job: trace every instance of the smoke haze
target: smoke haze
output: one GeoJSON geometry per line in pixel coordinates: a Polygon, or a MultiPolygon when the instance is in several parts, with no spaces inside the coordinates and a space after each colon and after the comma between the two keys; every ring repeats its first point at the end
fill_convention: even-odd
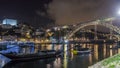
{"type": "Polygon", "coordinates": [[[56,24],[60,25],[71,24],[82,22],[91,20],[103,17],[112,16],[116,13],[114,13],[116,10],[115,6],[117,5],[116,2],[117,4],[117,0],[54,0],[49,4],[48,8],[49,8],[47,12],[49,13],[50,17],[54,19],[56,24]]]}

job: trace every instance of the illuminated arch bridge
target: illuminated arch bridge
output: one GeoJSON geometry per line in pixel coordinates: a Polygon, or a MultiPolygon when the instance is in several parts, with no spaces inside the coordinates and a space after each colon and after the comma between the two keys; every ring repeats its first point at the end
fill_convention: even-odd
{"type": "Polygon", "coordinates": [[[118,39],[120,42],[120,28],[110,23],[111,22],[117,18],[114,17],[110,18],[100,19],[93,21],[82,24],[77,25],[71,32],[67,33],[67,36],[66,34],[65,39],[69,39],[77,32],[81,29],[87,26],[94,25],[100,25],[110,29],[111,30],[116,32],[118,34],[116,35],[115,35],[118,39]]]}

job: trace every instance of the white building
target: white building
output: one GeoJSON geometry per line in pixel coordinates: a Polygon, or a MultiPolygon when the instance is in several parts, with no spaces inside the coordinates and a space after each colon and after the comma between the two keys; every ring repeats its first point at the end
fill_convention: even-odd
{"type": "Polygon", "coordinates": [[[2,24],[7,25],[5,24],[13,26],[17,26],[17,20],[13,19],[4,19],[2,23],[2,24]]]}

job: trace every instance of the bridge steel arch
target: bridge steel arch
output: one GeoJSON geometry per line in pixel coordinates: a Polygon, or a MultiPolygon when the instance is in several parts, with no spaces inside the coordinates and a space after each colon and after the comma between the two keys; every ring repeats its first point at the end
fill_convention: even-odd
{"type": "MultiPolygon", "coordinates": [[[[78,25],[78,26],[65,36],[65,39],[69,39],[78,31],[83,28],[87,26],[94,25],[101,25],[107,28],[109,28],[109,29],[114,31],[120,35],[120,28],[118,28],[118,27],[113,25],[107,22],[110,22],[116,19],[114,17],[112,18],[100,19],[86,23],[78,25]]],[[[116,36],[118,37],[118,40],[120,40],[120,36],[116,36]]]]}

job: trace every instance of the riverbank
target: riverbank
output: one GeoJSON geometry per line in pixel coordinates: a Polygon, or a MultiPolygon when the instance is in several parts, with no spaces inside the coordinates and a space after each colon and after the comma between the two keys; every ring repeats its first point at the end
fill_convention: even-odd
{"type": "Polygon", "coordinates": [[[103,60],[93,65],[88,67],[89,68],[120,68],[120,54],[116,54],[118,55],[115,55],[106,59],[103,60]]]}

